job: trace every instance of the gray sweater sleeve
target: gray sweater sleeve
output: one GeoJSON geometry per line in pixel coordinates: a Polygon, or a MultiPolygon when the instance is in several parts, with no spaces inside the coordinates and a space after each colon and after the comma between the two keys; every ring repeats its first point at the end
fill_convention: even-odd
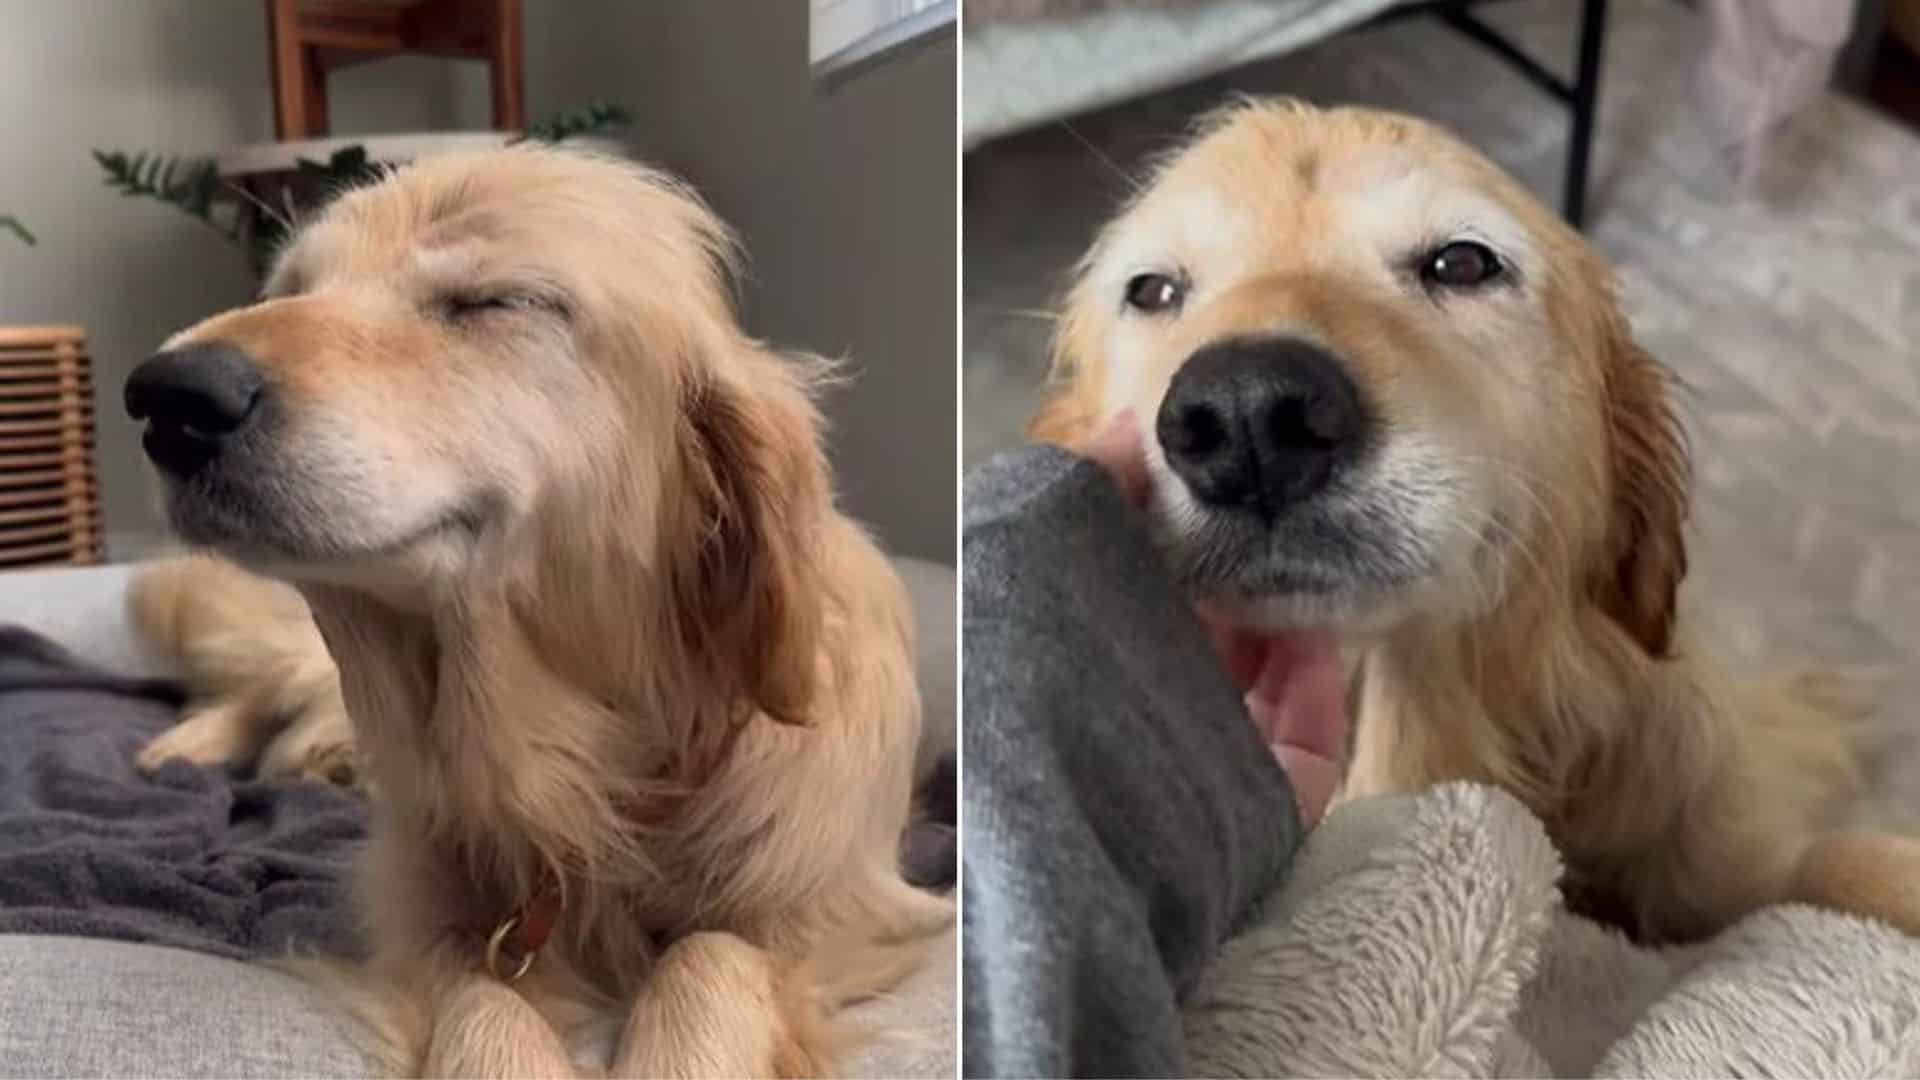
{"type": "Polygon", "coordinates": [[[1185,603],[1166,578],[1140,519],[1099,467],[1059,450],[1032,448],[996,458],[971,474],[964,487],[963,580],[963,747],[964,1073],[970,1076],[1181,1075],[1185,1065],[1177,1004],[1237,920],[1281,880],[1301,832],[1291,791],[1185,603]]]}

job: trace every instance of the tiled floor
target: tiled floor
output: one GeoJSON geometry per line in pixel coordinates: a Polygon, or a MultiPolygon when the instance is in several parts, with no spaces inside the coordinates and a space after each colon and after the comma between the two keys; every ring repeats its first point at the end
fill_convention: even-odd
{"type": "MultiPolygon", "coordinates": [[[[1889,738],[1877,761],[1888,806],[1920,820],[1920,489],[1920,139],[1863,106],[1829,96],[1791,123],[1749,191],[1735,192],[1726,164],[1696,117],[1689,78],[1705,27],[1672,0],[1619,0],[1613,5],[1590,209],[1592,237],[1618,264],[1640,339],[1691,384],[1690,418],[1697,466],[1693,602],[1736,664],[1799,658],[1887,671],[1881,710],[1889,738]]],[[[1420,19],[1336,40],[1212,83],[1173,92],[990,145],[965,163],[964,460],[969,464],[1017,440],[1043,370],[1047,306],[1069,265],[1126,189],[1125,174],[1176,137],[1190,115],[1232,89],[1383,106],[1421,113],[1459,131],[1551,200],[1557,200],[1566,114],[1476,45],[1420,19]]],[[[1575,5],[1545,1],[1487,5],[1486,17],[1544,58],[1570,56],[1575,5]]]]}

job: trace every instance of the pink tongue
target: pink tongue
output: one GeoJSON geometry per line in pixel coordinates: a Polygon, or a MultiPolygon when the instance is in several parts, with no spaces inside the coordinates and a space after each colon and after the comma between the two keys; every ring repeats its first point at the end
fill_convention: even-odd
{"type": "Polygon", "coordinates": [[[1242,630],[1229,631],[1226,651],[1229,667],[1242,685],[1249,685],[1245,700],[1254,721],[1269,746],[1278,754],[1284,745],[1330,761],[1337,761],[1344,748],[1347,720],[1345,713],[1346,686],[1336,640],[1330,633],[1297,633],[1262,635],[1242,630]]]}

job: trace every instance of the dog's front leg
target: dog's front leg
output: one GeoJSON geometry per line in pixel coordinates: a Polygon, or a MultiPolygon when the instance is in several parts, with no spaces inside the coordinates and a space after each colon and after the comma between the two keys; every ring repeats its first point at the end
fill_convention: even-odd
{"type": "Polygon", "coordinates": [[[811,995],[764,950],[731,933],[701,932],[679,940],[667,949],[642,991],[624,1031],[615,1058],[613,1075],[621,1077],[790,1077],[824,1075],[828,1068],[823,1019],[811,995]]]}
{"type": "Polygon", "coordinates": [[[1910,935],[1920,936],[1920,839],[1888,833],[1862,831],[1832,833],[1816,838],[1800,861],[1786,898],[1881,920],[1910,935]]]}
{"type": "Polygon", "coordinates": [[[485,977],[473,976],[461,980],[449,994],[436,1003],[433,1027],[423,1074],[433,1078],[521,1077],[572,1077],[576,1073],[558,1033],[522,996],[503,983],[485,977]]]}

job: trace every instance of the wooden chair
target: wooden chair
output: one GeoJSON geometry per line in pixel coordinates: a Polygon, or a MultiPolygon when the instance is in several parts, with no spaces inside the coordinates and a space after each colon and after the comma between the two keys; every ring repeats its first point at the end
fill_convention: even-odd
{"type": "Polygon", "coordinates": [[[386,56],[408,53],[485,60],[490,71],[493,126],[499,130],[519,130],[525,126],[522,0],[266,0],[274,87],[276,135],[281,141],[314,138],[329,135],[326,80],[331,71],[386,56]]]}

